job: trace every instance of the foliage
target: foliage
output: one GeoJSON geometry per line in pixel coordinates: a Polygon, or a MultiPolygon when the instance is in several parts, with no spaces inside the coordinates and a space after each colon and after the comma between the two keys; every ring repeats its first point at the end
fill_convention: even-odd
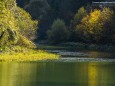
{"type": "Polygon", "coordinates": [[[35,44],[31,41],[29,40],[25,37],[21,35],[19,35],[19,40],[18,40],[16,45],[22,46],[30,48],[36,48],[35,44]]]}
{"type": "Polygon", "coordinates": [[[109,42],[107,43],[113,43],[114,45],[114,41],[112,41],[114,37],[115,33],[115,23],[114,25],[115,19],[115,14],[114,16],[115,12],[114,14],[115,11],[114,11],[109,8],[104,8],[102,12],[101,11],[101,15],[104,15],[100,17],[100,21],[103,22],[103,27],[102,34],[103,32],[101,40],[103,40],[104,44],[105,43],[109,42]]]}
{"type": "Polygon", "coordinates": [[[83,18],[83,17],[87,16],[88,13],[87,12],[84,7],[81,7],[75,15],[73,21],[72,20],[73,26],[74,26],[81,23],[81,21],[83,18]]]}
{"type": "Polygon", "coordinates": [[[36,47],[34,43],[28,39],[32,39],[29,37],[31,37],[35,34],[37,27],[37,21],[33,21],[28,13],[22,9],[16,6],[15,0],[1,0],[0,3],[0,61],[34,61],[50,59],[56,59],[60,56],[39,50],[34,50],[29,48],[34,48],[36,47]]]}
{"type": "Polygon", "coordinates": [[[81,33],[75,31],[76,29],[75,30],[76,26],[76,25],[80,24],[82,19],[88,15],[88,14],[85,8],[83,7],[81,7],[77,12],[75,15],[73,21],[72,19],[71,32],[71,39],[75,41],[80,41],[81,37],[80,36],[81,33]]]}
{"type": "Polygon", "coordinates": [[[31,0],[28,6],[25,7],[26,10],[32,15],[33,19],[38,19],[39,20],[43,19],[44,15],[46,15],[48,10],[49,10],[50,7],[46,0],[31,0]]]}
{"type": "Polygon", "coordinates": [[[96,43],[100,41],[104,35],[107,35],[102,32],[105,31],[107,29],[114,29],[112,28],[106,28],[105,25],[109,24],[111,22],[114,12],[113,14],[113,10],[112,12],[109,8],[104,8],[102,11],[100,10],[95,9],[94,11],[91,11],[91,13],[82,19],[81,24],[77,25],[76,28],[76,32],[77,32],[81,33],[82,39],[86,41],[87,42],[96,42],[96,43]]]}
{"type": "MultiPolygon", "coordinates": [[[[68,29],[70,29],[71,35],[69,41],[83,42],[92,43],[101,43],[105,44],[106,43],[110,43],[114,44],[115,43],[114,38],[115,40],[115,23],[114,25],[115,19],[114,12],[110,9],[113,9],[115,12],[115,8],[109,7],[111,8],[102,8],[96,7],[99,9],[93,9],[95,8],[91,6],[91,0],[16,0],[20,6],[25,8],[27,12],[28,11],[31,14],[33,19],[35,19],[39,20],[39,28],[38,37],[42,39],[40,40],[47,38],[47,33],[46,35],[47,29],[50,33],[50,30],[49,30],[54,20],[58,18],[61,19],[63,19],[68,29]],[[77,10],[77,14],[76,12],[77,10]]],[[[104,0],[93,0],[96,1],[106,1],[104,0]]]]}
{"type": "Polygon", "coordinates": [[[30,45],[31,43],[31,47],[33,44],[34,43],[26,42],[30,40],[27,39],[27,36],[29,39],[28,33],[29,32],[32,32],[30,33],[29,34],[29,35],[31,34],[32,35],[31,33],[35,32],[37,26],[37,22],[32,20],[31,19],[30,15],[18,7],[16,5],[15,0],[11,0],[7,1],[8,0],[4,0],[0,1],[0,47],[7,46],[11,47],[9,46],[14,45],[21,45],[23,42],[23,45],[30,45]],[[22,40],[21,41],[20,37],[24,39],[25,39],[26,37],[26,41],[22,40]],[[27,32],[26,36],[24,33],[26,33],[27,32]],[[23,29],[23,33],[22,31],[23,29]],[[28,44],[26,43],[30,43],[28,44]]]}
{"type": "Polygon", "coordinates": [[[51,16],[48,16],[48,12],[50,9],[50,7],[47,1],[48,0],[30,0],[30,3],[24,6],[24,9],[31,14],[31,15],[33,19],[37,19],[39,22],[39,30],[37,32],[39,31],[39,34],[37,34],[41,37],[39,38],[44,38],[46,35],[46,31],[48,27],[47,25],[51,22],[47,19],[51,16]]]}
{"type": "Polygon", "coordinates": [[[0,46],[5,45],[15,44],[17,38],[16,34],[16,30],[18,30],[19,29],[16,24],[17,22],[16,23],[14,16],[13,18],[11,11],[10,13],[10,9],[9,11],[5,6],[5,0],[1,1],[0,2],[0,46]]]}
{"type": "Polygon", "coordinates": [[[24,8],[24,9],[30,13],[33,19],[37,19],[39,22],[39,26],[38,35],[39,39],[45,39],[47,37],[47,33],[46,35],[47,30],[51,27],[52,24],[55,19],[59,18],[64,20],[67,26],[69,26],[72,18],[73,18],[75,12],[82,6],[86,6],[88,2],[89,3],[92,1],[90,0],[17,0],[18,5],[24,8]]]}
{"type": "Polygon", "coordinates": [[[69,32],[65,24],[62,20],[58,19],[54,21],[52,25],[51,30],[48,30],[48,39],[50,43],[57,43],[65,41],[67,41],[69,37],[69,32]]]}
{"type": "Polygon", "coordinates": [[[16,0],[2,0],[6,3],[4,3],[7,9],[11,10],[16,7],[16,0]]]}
{"type": "Polygon", "coordinates": [[[32,40],[34,38],[35,38],[37,27],[38,29],[37,23],[38,25],[38,22],[34,20],[33,22],[30,15],[30,14],[25,11],[21,8],[20,7],[16,7],[14,12],[14,16],[16,20],[18,23],[17,24],[20,29],[21,34],[25,36],[29,39],[32,40]]]}
{"type": "Polygon", "coordinates": [[[26,5],[31,1],[29,0],[16,0],[17,5],[21,7],[22,8],[26,6],[24,5],[26,5]]]}

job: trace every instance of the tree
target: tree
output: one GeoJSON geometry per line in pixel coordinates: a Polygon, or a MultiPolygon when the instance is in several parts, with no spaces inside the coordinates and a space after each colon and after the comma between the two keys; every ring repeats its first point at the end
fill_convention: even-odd
{"type": "Polygon", "coordinates": [[[23,8],[27,5],[29,5],[27,4],[31,1],[29,0],[16,0],[17,5],[21,7],[22,8],[23,8]]]}
{"type": "Polygon", "coordinates": [[[73,21],[72,20],[73,26],[73,27],[78,24],[80,24],[82,19],[86,16],[87,16],[88,13],[87,12],[84,7],[81,7],[75,15],[73,21]]]}
{"type": "Polygon", "coordinates": [[[50,28],[52,24],[55,19],[59,18],[64,20],[67,26],[69,26],[71,21],[71,20],[76,12],[76,10],[77,10],[82,6],[86,6],[87,4],[93,2],[90,0],[16,0],[19,6],[24,7],[25,10],[26,8],[26,11],[30,13],[33,19],[37,19],[39,22],[39,28],[38,35],[39,39],[45,39],[47,34],[46,33],[49,28],[50,28]],[[28,4],[25,4],[26,3],[28,4]]]}
{"type": "Polygon", "coordinates": [[[20,29],[21,34],[28,38],[30,40],[31,40],[35,39],[36,35],[36,32],[38,28],[37,24],[38,26],[38,21],[34,20],[33,22],[32,19],[29,13],[26,12],[26,11],[19,7],[16,7],[13,13],[14,15],[14,17],[18,23],[17,24],[20,29]]]}
{"type": "Polygon", "coordinates": [[[87,16],[88,13],[87,12],[84,7],[81,7],[77,12],[75,15],[73,21],[72,19],[71,29],[72,27],[71,32],[72,33],[71,36],[72,40],[75,41],[80,41],[80,36],[79,38],[80,34],[78,31],[77,34],[75,30],[76,26],[76,25],[80,24],[82,19],[86,16],[87,16]]]}
{"type": "Polygon", "coordinates": [[[107,29],[106,25],[110,26],[113,15],[114,14],[113,11],[112,11],[108,8],[103,8],[102,12],[101,10],[94,9],[96,10],[90,12],[90,14],[83,18],[81,22],[81,24],[77,25],[76,26],[76,32],[80,32],[81,33],[81,37],[84,41],[88,42],[92,42],[97,43],[102,41],[100,40],[102,40],[104,35],[107,35],[102,31],[109,32],[105,30],[108,29],[112,29],[110,27],[108,28],[107,29]]]}
{"type": "Polygon", "coordinates": [[[31,47],[35,45],[26,37],[29,35],[24,35],[22,31],[23,28],[24,32],[24,33],[29,32],[27,31],[33,30],[35,31],[37,26],[37,22],[32,20],[31,19],[30,15],[18,7],[16,5],[15,0],[11,0],[7,1],[8,0],[4,0],[0,1],[0,47],[6,46],[17,45],[29,47],[31,47]],[[24,25],[28,25],[27,26],[25,27],[24,25]],[[30,23],[33,25],[29,25],[30,23]],[[26,27],[28,26],[30,26],[30,28],[28,27],[26,27]],[[23,24],[22,26],[21,21],[23,24]]]}
{"type": "Polygon", "coordinates": [[[35,19],[39,21],[39,30],[37,32],[40,37],[39,40],[41,38],[45,38],[46,34],[46,31],[49,27],[48,26],[50,22],[51,21],[47,19],[50,17],[52,17],[48,15],[48,11],[50,10],[50,6],[47,1],[48,0],[30,0],[29,4],[24,7],[25,10],[30,13],[33,19],[35,20],[35,19]]]}
{"type": "Polygon", "coordinates": [[[52,25],[51,30],[48,30],[47,34],[48,36],[48,40],[49,42],[54,44],[63,42],[68,40],[69,36],[69,32],[65,24],[62,20],[58,19],[54,21],[52,25]]]}
{"type": "Polygon", "coordinates": [[[31,15],[33,19],[38,19],[39,20],[43,19],[43,18],[47,13],[47,12],[50,8],[49,3],[48,5],[47,0],[30,0],[30,3],[26,6],[25,7],[25,8],[31,15]]]}

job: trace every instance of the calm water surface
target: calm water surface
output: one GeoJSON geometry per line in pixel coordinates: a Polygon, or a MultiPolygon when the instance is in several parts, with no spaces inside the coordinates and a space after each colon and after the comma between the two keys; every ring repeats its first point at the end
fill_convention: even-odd
{"type": "Polygon", "coordinates": [[[115,86],[115,61],[114,57],[115,55],[107,53],[97,52],[91,51],[93,52],[77,52],[63,51],[55,50],[55,52],[60,54],[63,57],[58,60],[47,61],[37,62],[29,62],[13,63],[9,62],[11,63],[0,62],[0,86],[115,86]],[[107,59],[110,58],[112,59],[107,59]]]}
{"type": "Polygon", "coordinates": [[[74,62],[52,61],[48,62],[44,61],[45,62],[29,62],[13,63],[9,63],[1,62],[0,65],[0,86],[115,86],[115,62],[81,62],[77,61],[76,63],[74,60],[74,62]]]}

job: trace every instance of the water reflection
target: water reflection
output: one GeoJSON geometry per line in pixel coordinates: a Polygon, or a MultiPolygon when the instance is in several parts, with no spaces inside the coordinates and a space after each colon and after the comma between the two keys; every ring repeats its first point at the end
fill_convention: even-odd
{"type": "Polygon", "coordinates": [[[88,63],[88,86],[114,86],[115,84],[115,78],[113,76],[115,71],[114,67],[115,69],[114,64],[115,63],[98,63],[98,65],[95,61],[94,63],[88,63]]]}
{"type": "Polygon", "coordinates": [[[113,58],[114,58],[115,54],[113,53],[103,52],[91,51],[89,53],[89,51],[85,53],[89,54],[89,57],[92,58],[110,58],[108,59],[113,58]]]}
{"type": "MultiPolygon", "coordinates": [[[[9,79],[12,77],[14,76],[12,76],[13,70],[12,69],[12,65],[10,65],[10,68],[8,64],[0,63],[0,84],[1,86],[5,86],[10,85],[8,86],[13,86],[13,80],[9,79]]],[[[14,71],[15,73],[15,70],[14,71]]]]}
{"type": "Polygon", "coordinates": [[[94,63],[89,63],[88,66],[88,86],[98,86],[98,80],[97,82],[98,78],[98,74],[97,67],[92,65],[96,64],[94,63]]]}
{"type": "Polygon", "coordinates": [[[115,63],[101,62],[70,62],[72,63],[64,62],[66,63],[60,62],[41,62],[39,63],[0,63],[0,86],[114,86],[115,84],[115,79],[114,75],[115,71],[115,66],[114,68],[115,63]]]}

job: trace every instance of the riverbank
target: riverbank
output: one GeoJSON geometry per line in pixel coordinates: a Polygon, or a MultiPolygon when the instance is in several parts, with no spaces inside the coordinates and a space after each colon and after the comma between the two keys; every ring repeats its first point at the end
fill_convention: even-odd
{"type": "Polygon", "coordinates": [[[39,44],[38,47],[39,45],[39,49],[48,50],[68,50],[77,51],[82,50],[95,51],[109,52],[115,52],[115,46],[107,44],[103,45],[92,44],[78,43],[70,42],[66,42],[68,43],[63,43],[55,45],[39,44]]]}
{"type": "Polygon", "coordinates": [[[39,43],[38,48],[34,49],[30,49],[23,47],[16,46],[10,49],[6,47],[6,48],[3,49],[5,50],[1,50],[0,48],[0,61],[16,61],[20,62],[25,61],[37,61],[42,60],[53,59],[57,59],[61,56],[56,54],[53,53],[53,54],[49,52],[46,51],[49,50],[64,50],[79,51],[95,51],[110,52],[115,52],[115,46],[109,45],[99,45],[91,44],[79,43],[75,43],[69,42],[67,43],[63,43],[56,45],[54,45],[40,44],[39,43]]]}
{"type": "Polygon", "coordinates": [[[7,49],[6,51],[0,53],[0,61],[6,61],[4,62],[14,61],[18,62],[27,61],[36,61],[43,60],[54,59],[58,59],[59,57],[59,55],[54,54],[38,49],[30,49],[22,47],[14,47],[14,49],[10,50],[7,49]]]}

